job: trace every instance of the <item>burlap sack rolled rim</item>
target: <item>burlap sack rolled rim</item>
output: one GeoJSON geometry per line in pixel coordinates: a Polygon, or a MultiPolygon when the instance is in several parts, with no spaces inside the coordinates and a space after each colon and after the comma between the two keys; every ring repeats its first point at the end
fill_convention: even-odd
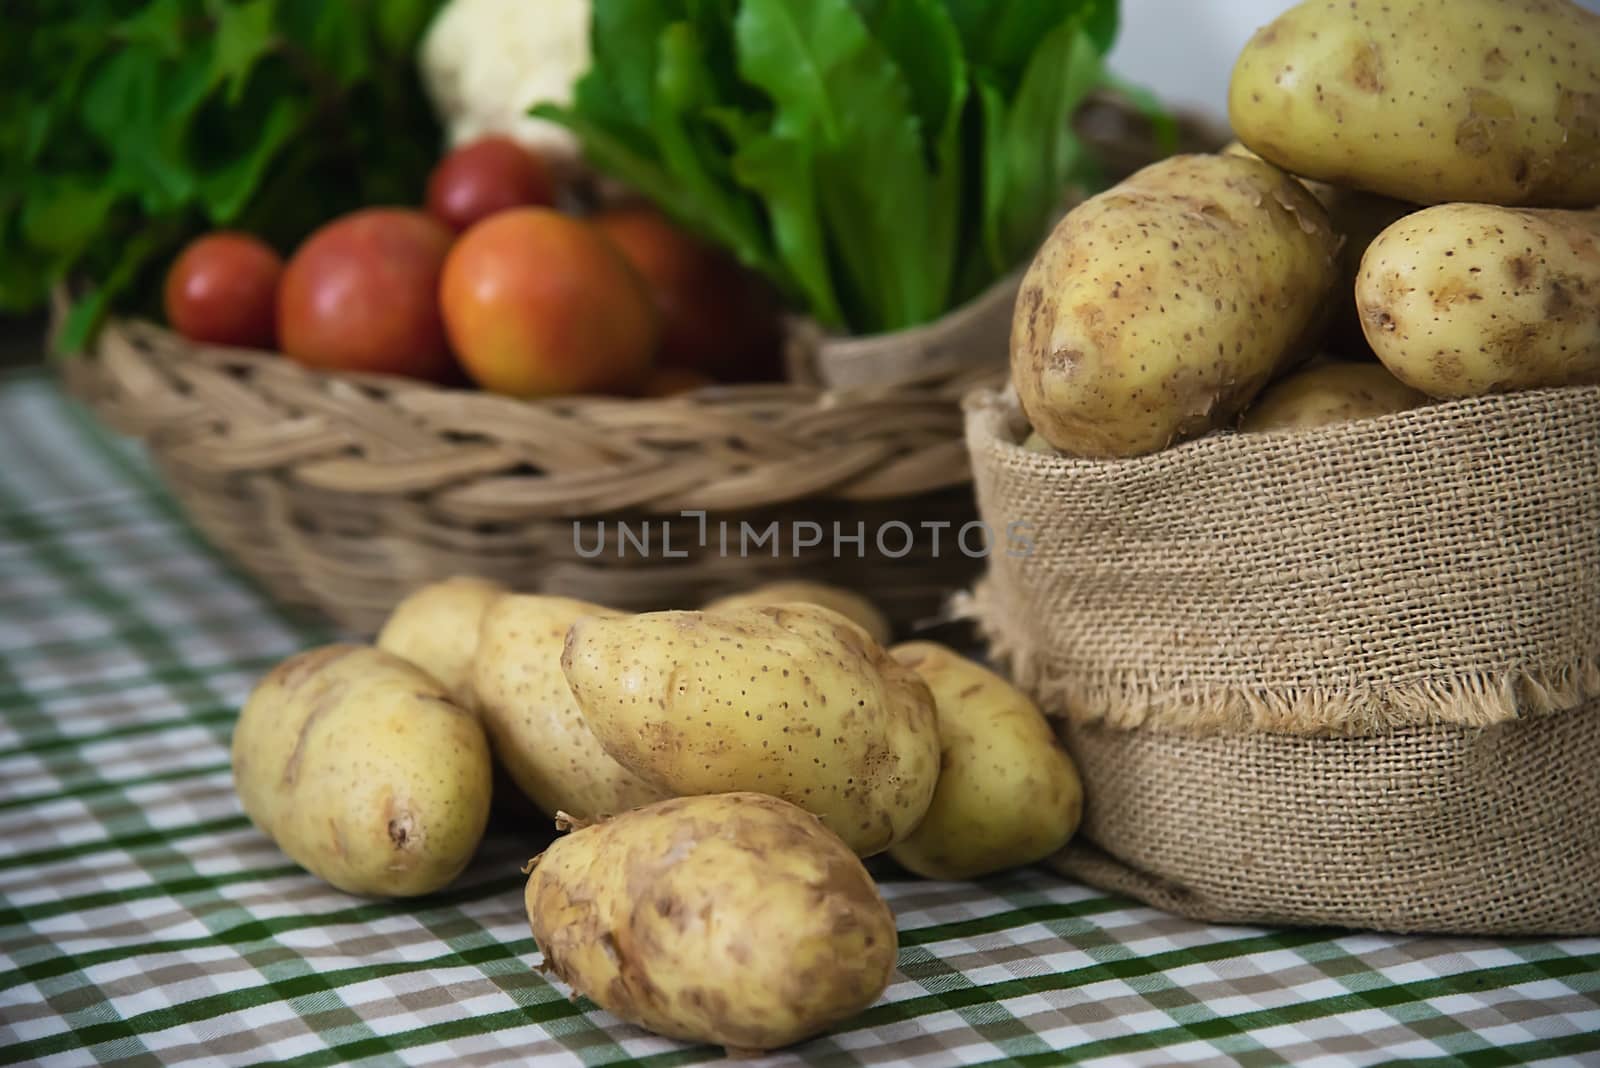
{"type": "MultiPolygon", "coordinates": [[[[1050,715],[1125,729],[1144,728],[1199,734],[1258,731],[1318,735],[1375,735],[1405,727],[1434,725],[1487,726],[1528,716],[1570,711],[1600,697],[1600,628],[1593,631],[1587,650],[1567,664],[1493,672],[1470,672],[1427,682],[1356,688],[1290,688],[1262,686],[1178,686],[1156,672],[1065,673],[1055,669],[1026,610],[1012,603],[992,574],[953,602],[950,614],[976,622],[993,655],[1050,715]]],[[[967,436],[984,520],[1001,528],[1015,516],[995,515],[985,502],[986,464],[1042,464],[1056,480],[1103,476],[1110,464],[1132,473],[1179,471],[1199,456],[1225,463],[1265,446],[1266,439],[1292,433],[1305,448],[1343,449],[1354,435],[1399,428],[1454,411],[1495,414],[1554,397],[1571,403],[1584,420],[1593,417],[1596,437],[1600,440],[1600,387],[1585,386],[1446,401],[1371,420],[1284,432],[1244,433],[1221,431],[1147,456],[1118,460],[1091,460],[1028,452],[1018,443],[1027,428],[1013,391],[978,388],[966,394],[967,436]]]]}

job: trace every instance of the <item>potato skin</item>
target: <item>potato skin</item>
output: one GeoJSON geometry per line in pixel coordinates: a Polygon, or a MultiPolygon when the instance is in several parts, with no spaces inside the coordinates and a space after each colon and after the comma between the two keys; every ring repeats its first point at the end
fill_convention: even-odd
{"type": "Polygon", "coordinates": [[[447,886],[469,862],[483,833],[489,812],[492,773],[488,746],[476,716],[454,703],[433,677],[387,652],[359,645],[330,645],[298,654],[278,665],[256,686],[239,717],[232,741],[233,776],[245,813],[294,861],[339,889],[362,895],[396,897],[426,894],[447,886]]]}
{"type": "MultiPolygon", "coordinates": [[[[1301,183],[1326,209],[1333,230],[1340,242],[1338,254],[1338,278],[1331,297],[1337,304],[1330,318],[1328,329],[1329,346],[1356,358],[1370,355],[1361,327],[1353,295],[1354,286],[1362,255],[1379,233],[1400,218],[1419,209],[1418,205],[1363,191],[1335,186],[1302,178],[1301,183]]],[[[1221,150],[1223,154],[1261,159],[1235,140],[1221,150]]]]}
{"type": "Polygon", "coordinates": [[[393,609],[376,640],[377,647],[400,657],[434,676],[461,703],[471,708],[475,701],[471,691],[472,661],[477,646],[479,623],[488,604],[504,590],[492,581],[470,576],[459,576],[423,586],[409,594],[393,609]]]}
{"type": "Polygon", "coordinates": [[[1083,791],[1077,769],[1036,704],[1006,680],[935,642],[910,642],[893,647],[891,654],[926,680],[936,700],[942,751],[942,770],[934,798],[921,824],[909,837],[892,847],[889,855],[909,871],[934,879],[970,879],[1038,861],[1062,849],[1076,831],[1083,813],[1083,791]]]}
{"type": "Polygon", "coordinates": [[[517,787],[547,816],[562,812],[584,820],[620,812],[671,796],[622,767],[604,751],[584,720],[562,673],[561,658],[568,630],[575,621],[586,616],[614,616],[619,613],[589,602],[554,596],[507,594],[495,600],[483,617],[478,655],[474,667],[474,687],[493,752],[517,787]]]}
{"type": "Polygon", "coordinates": [[[894,919],[860,860],[815,817],[777,798],[748,792],[671,799],[559,837],[535,863],[524,895],[532,931],[549,971],[623,1019],[669,1037],[723,1044],[732,1053],[770,1050],[810,1037],[858,1013],[881,996],[893,972],[898,946],[894,919]]]}
{"type": "Polygon", "coordinates": [[[940,767],[934,700],[920,677],[897,663],[857,625],[827,608],[802,603],[712,612],[660,612],[622,618],[585,617],[573,623],[562,659],[564,674],[591,730],[610,756],[648,782],[677,796],[751,790],[784,798],[819,816],[827,827],[863,856],[880,852],[910,833],[929,806],[940,767]]]}
{"type": "Polygon", "coordinates": [[[1253,432],[1271,430],[1315,427],[1398,412],[1427,403],[1427,396],[1405,385],[1379,363],[1335,363],[1322,364],[1300,372],[1269,387],[1246,414],[1241,424],[1241,430],[1253,432]]]}
{"type": "Polygon", "coordinates": [[[1355,293],[1368,343],[1400,381],[1437,398],[1462,397],[1503,391],[1600,383],[1600,210],[1580,212],[1504,208],[1474,203],[1437,206],[1406,217],[1385,230],[1365,253],[1355,293]]]}
{"type": "Polygon", "coordinates": [[[1024,277],[1016,308],[1011,343],[1011,374],[1023,409],[1037,433],[1067,455],[1098,458],[1142,455],[1230,422],[1317,328],[1334,279],[1337,243],[1324,209],[1302,186],[1270,165],[1244,157],[1188,155],[1151,165],[1072,210],[1049,236],[1024,277]]]}
{"type": "Polygon", "coordinates": [[[1260,156],[1296,174],[1422,204],[1470,200],[1522,206],[1585,207],[1600,203],[1600,40],[1600,17],[1563,0],[1305,0],[1257,32],[1237,59],[1230,84],[1229,117],[1240,139],[1260,156]]]}
{"type": "Polygon", "coordinates": [[[707,603],[703,609],[710,611],[796,602],[814,604],[831,609],[858,624],[879,644],[885,645],[892,639],[892,629],[886,617],[871,601],[853,591],[825,584],[806,581],[779,581],[722,597],[707,603]]]}

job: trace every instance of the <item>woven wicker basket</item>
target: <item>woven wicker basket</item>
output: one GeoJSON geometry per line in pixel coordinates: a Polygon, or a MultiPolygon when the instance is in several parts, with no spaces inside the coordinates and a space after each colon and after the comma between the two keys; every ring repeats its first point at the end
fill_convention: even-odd
{"type": "Polygon", "coordinates": [[[480,574],[517,588],[562,593],[634,610],[698,604],[710,596],[776,577],[805,577],[858,589],[904,626],[936,612],[942,595],[973,579],[981,561],[920,537],[906,556],[897,537],[880,553],[873,532],[889,522],[962,524],[975,518],[957,399],[971,384],[1004,374],[992,364],[927,382],[839,391],[797,385],[729,386],[661,400],[575,398],[532,403],[388,377],[315,373],[273,354],[196,346],[146,322],[114,321],[101,331],[93,351],[66,363],[68,386],[112,427],[145,441],[156,465],[195,526],[283,603],[317,608],[342,626],[371,632],[406,589],[455,573],[480,574]],[[763,545],[742,556],[736,546],[741,521],[758,533],[779,522],[781,556],[763,545]],[[651,532],[651,555],[618,550],[618,522],[651,532]],[[789,533],[797,521],[819,524],[824,544],[795,551],[789,533]],[[850,535],[865,524],[865,542],[835,554],[834,522],[850,535]],[[723,554],[718,523],[730,521],[734,548],[723,554]],[[609,535],[604,554],[592,554],[604,521],[609,535]],[[670,524],[670,558],[662,550],[661,523],[670,524]]]}
{"type": "MultiPolygon", "coordinates": [[[[902,628],[938,614],[943,597],[973,581],[982,563],[953,544],[951,534],[976,518],[958,401],[968,387],[1002,378],[1017,277],[1010,277],[935,324],[874,339],[829,338],[802,322],[790,323],[786,356],[790,385],[717,387],[663,400],[571,398],[529,402],[391,378],[309,372],[275,354],[194,345],[146,322],[113,321],[101,331],[91,351],[66,362],[68,386],[114,428],[143,440],[178,500],[199,530],[283,603],[316,608],[348,629],[371,632],[404,591],[453,574],[479,574],[520,589],[560,593],[632,610],[684,606],[770,579],[800,577],[846,585],[873,599],[902,628]],[[821,545],[738,553],[740,524],[760,534],[776,521],[784,536],[809,523],[824,533],[821,545]],[[617,555],[617,523],[652,531],[652,553],[617,555]],[[917,533],[906,553],[898,530],[881,547],[874,534],[895,522],[917,533]],[[864,530],[863,544],[833,540],[836,522],[847,537],[864,530]],[[732,524],[733,551],[723,551],[720,522],[732,524]],[[603,554],[592,555],[603,522],[611,535],[603,554]],[[936,542],[925,524],[954,528],[936,542]],[[665,522],[672,556],[661,547],[665,522]]],[[[1115,97],[1085,107],[1082,132],[1113,178],[1162,154],[1151,128],[1115,97]]],[[[1179,150],[1215,148],[1223,135],[1211,126],[1181,123],[1179,150]]]]}

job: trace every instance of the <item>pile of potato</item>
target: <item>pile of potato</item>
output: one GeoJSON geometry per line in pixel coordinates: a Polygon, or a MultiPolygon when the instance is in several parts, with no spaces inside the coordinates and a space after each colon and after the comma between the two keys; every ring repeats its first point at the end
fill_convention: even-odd
{"type": "Polygon", "coordinates": [[[232,742],[235,780],[246,814],[296,862],[346,892],[381,896],[426,894],[446,886],[470,861],[487,824],[495,762],[522,793],[568,832],[531,863],[525,905],[547,969],[615,1014],[666,1035],[747,1050],[772,1049],[822,1031],[873,1003],[888,985],[898,951],[894,919],[860,858],[886,852],[909,871],[933,878],[970,878],[1037,861],[1064,847],[1079,825],[1083,798],[1078,773],[1035,704],[999,677],[939,645],[920,641],[884,649],[890,627],[873,606],[851,592],[803,583],[778,584],[692,610],[629,615],[568,598],[510,593],[481,579],[457,578],[417,590],[397,607],[373,646],[335,645],[295,655],[269,673],[246,702],[232,742]]]}
{"type": "Polygon", "coordinates": [[[1562,0],[1305,0],[1256,33],[1237,60],[1230,87],[1229,114],[1240,143],[1213,156],[1178,156],[1150,166],[1070,212],[1041,248],[1022,285],[1012,331],[1012,378],[1035,433],[1027,447],[1094,459],[1143,455],[1235,423],[1248,432],[1304,427],[1395,412],[1438,399],[1600,382],[1600,16],[1562,0]]]}

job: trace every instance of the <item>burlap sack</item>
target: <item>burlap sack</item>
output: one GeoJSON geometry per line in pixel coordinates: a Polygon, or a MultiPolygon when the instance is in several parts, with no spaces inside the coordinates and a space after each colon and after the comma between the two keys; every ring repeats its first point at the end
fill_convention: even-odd
{"type": "Polygon", "coordinates": [[[1144,458],[1101,463],[1034,454],[1016,445],[1025,430],[1012,399],[983,391],[968,398],[967,431],[981,513],[1002,544],[969,606],[1002,661],[1054,717],[1082,767],[1088,801],[1082,843],[1056,860],[1063,872],[1195,918],[1471,933],[1600,933],[1600,388],[1572,388],[1439,404],[1397,415],[1297,433],[1217,435],[1144,458]]]}

